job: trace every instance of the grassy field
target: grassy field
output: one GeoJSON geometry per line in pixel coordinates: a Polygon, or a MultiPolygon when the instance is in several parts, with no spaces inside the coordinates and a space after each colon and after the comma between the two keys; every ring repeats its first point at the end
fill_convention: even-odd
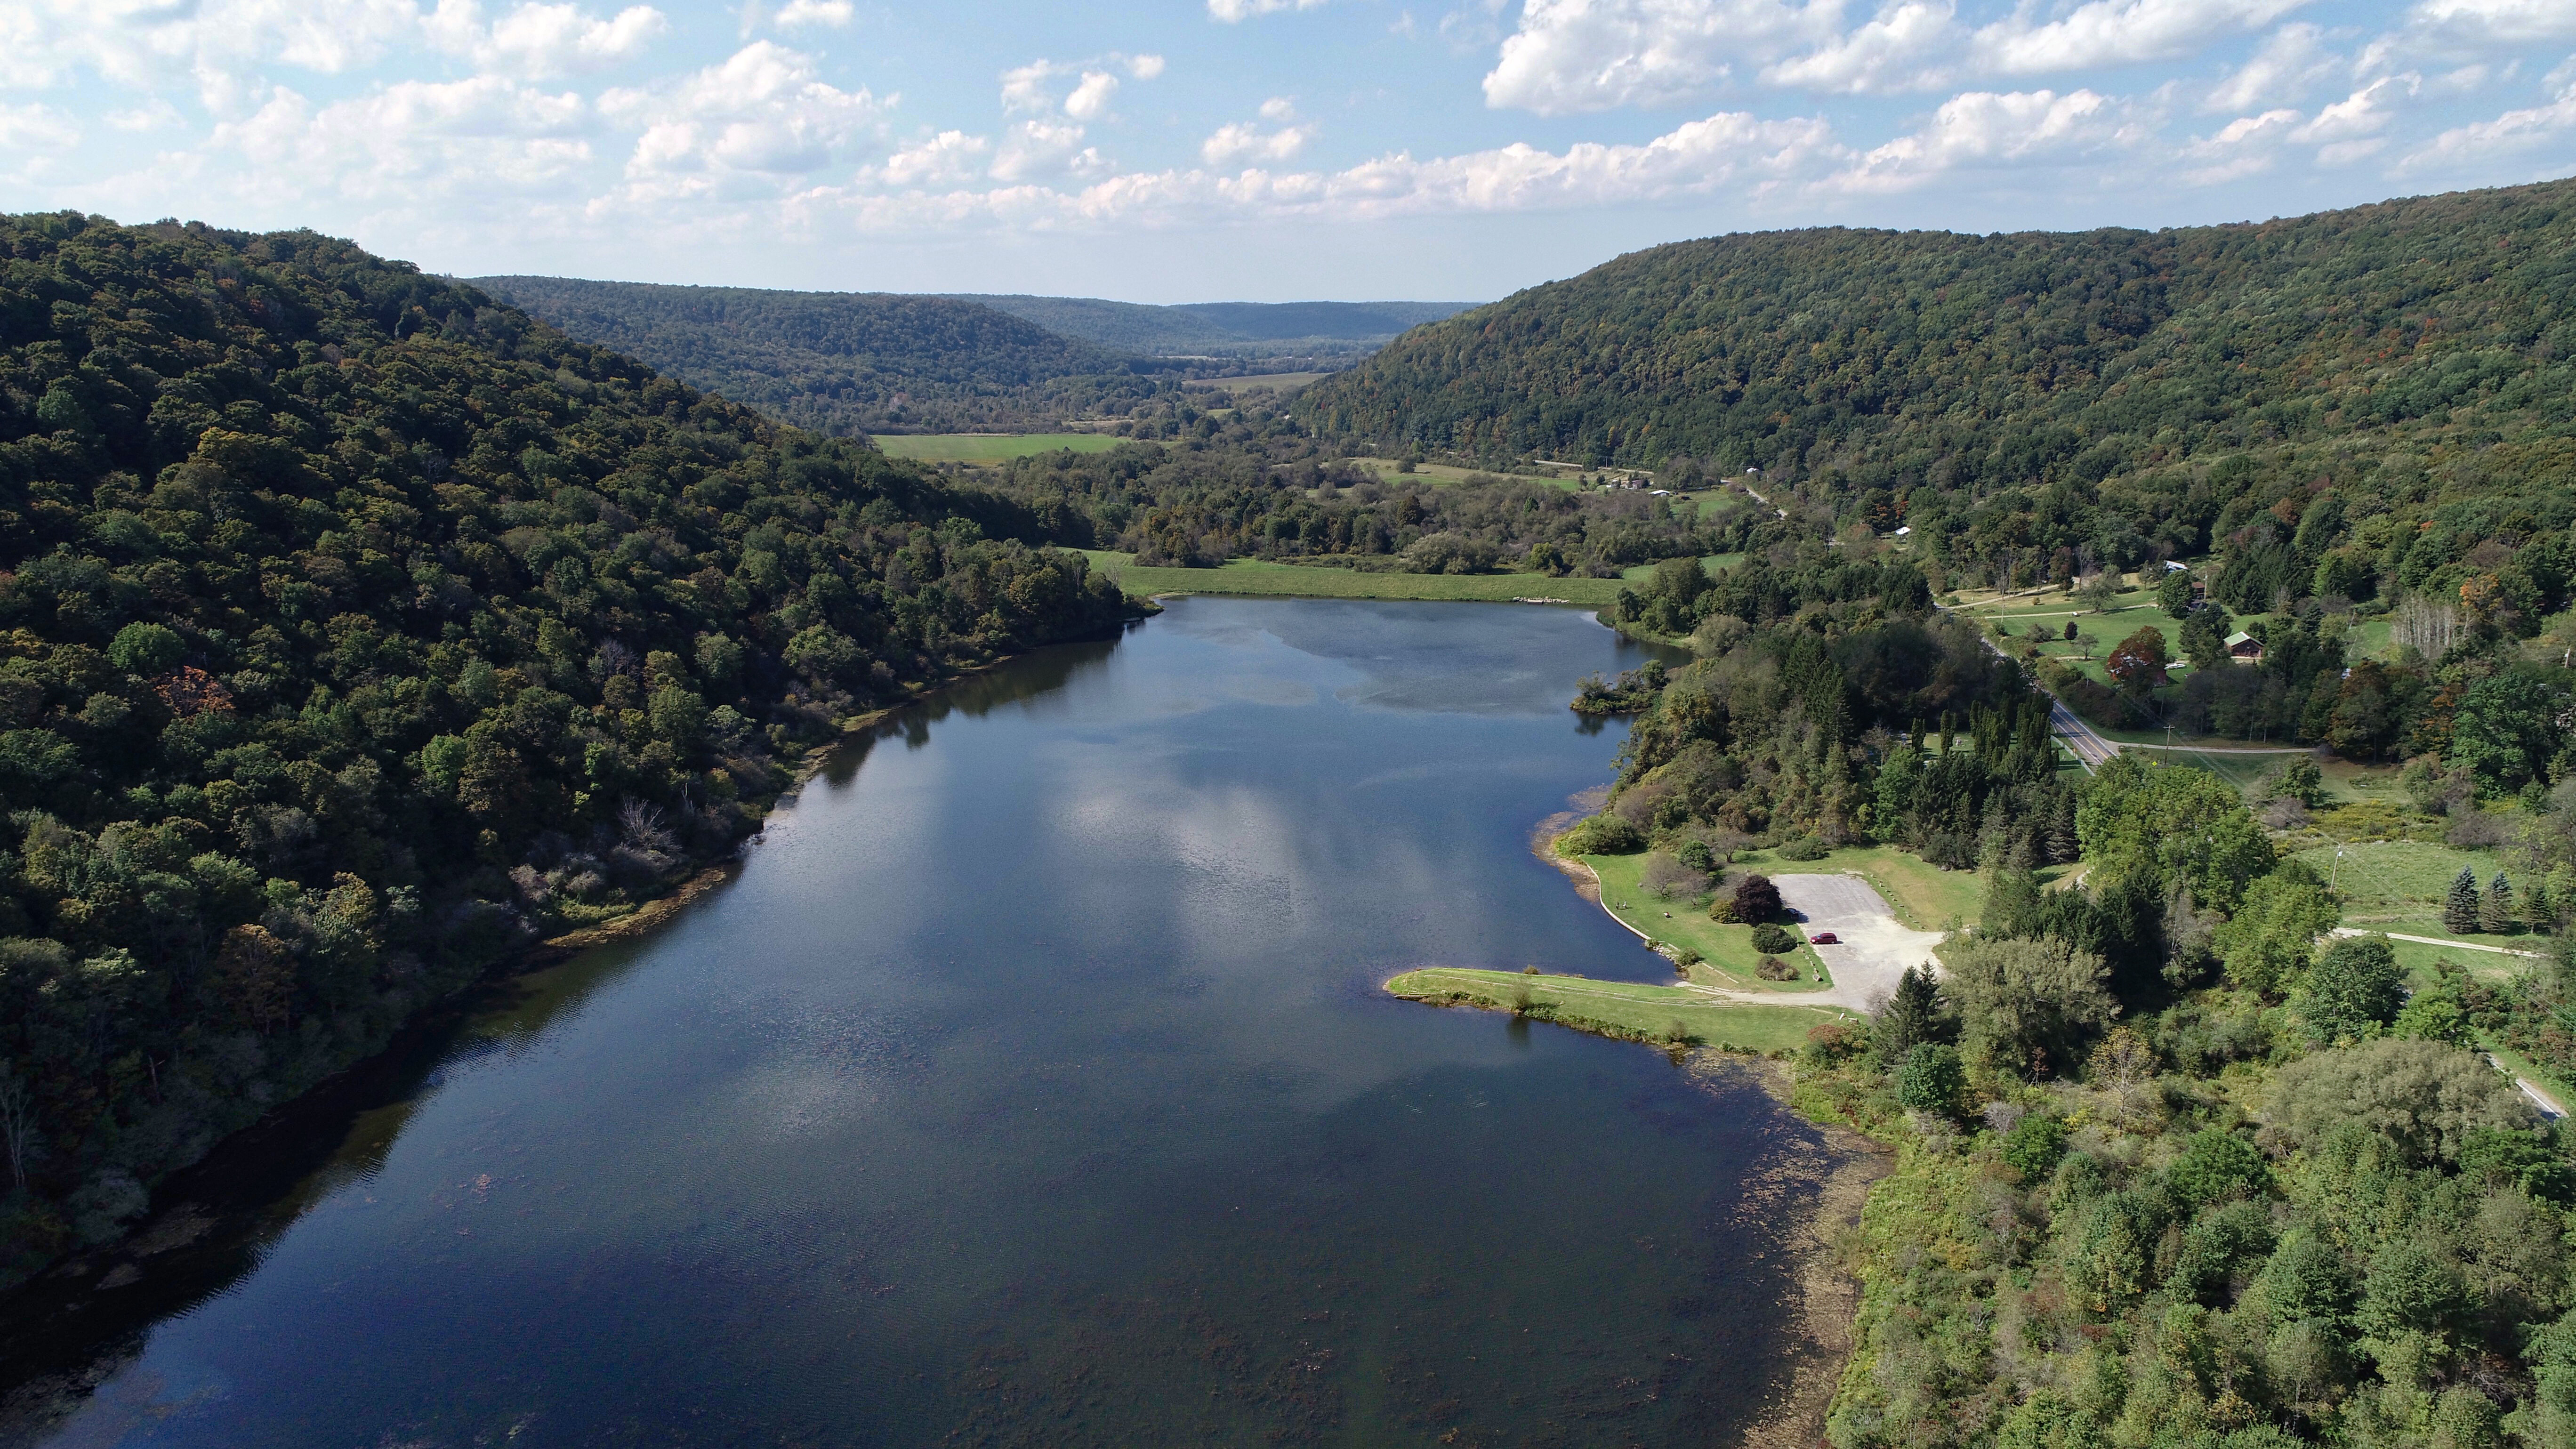
{"type": "Polygon", "coordinates": [[[2498,937],[2455,937],[2440,926],[2441,905],[2452,880],[2464,866],[2474,872],[2482,893],[2503,864],[2495,852],[2462,850],[2427,841],[2358,841],[2340,847],[2344,855],[2338,867],[2335,845],[2318,846],[2295,855],[2332,882],[2345,901],[2344,923],[2527,949],[2524,940],[2498,937]]]}
{"type": "Polygon", "coordinates": [[[1460,968],[1427,968],[1401,974],[1385,984],[1391,995],[1429,1002],[1511,1011],[1520,992],[1529,995],[1525,1015],[1608,1036],[1661,1043],[1688,1043],[1767,1053],[1797,1049],[1816,1025],[1859,1018],[1837,1009],[1728,1003],[1682,987],[1599,981],[1578,977],[1521,974],[1460,968]]]}
{"type": "Polygon", "coordinates": [[[1293,392],[1329,374],[1321,372],[1294,372],[1205,379],[1197,380],[1197,385],[1214,387],[1234,396],[1256,388],[1267,388],[1283,395],[1293,392]]]}
{"type": "Polygon", "coordinates": [[[1063,449],[1079,453],[1106,452],[1126,440],[1113,435],[1086,433],[1078,434],[1025,434],[876,435],[871,439],[887,456],[932,462],[991,463],[1063,449]]]}
{"type": "Polygon", "coordinates": [[[1705,959],[1691,979],[1755,991],[1806,991],[1831,982],[1826,968],[1812,948],[1802,945],[1781,960],[1798,970],[1797,980],[1784,982],[1763,981],[1756,972],[1761,953],[1751,946],[1751,926],[1716,922],[1687,898],[1660,899],[1646,892],[1637,882],[1646,854],[1619,856],[1589,856],[1581,858],[1599,877],[1604,903],[1623,924],[1657,941],[1695,951],[1705,959]]]}
{"type": "Polygon", "coordinates": [[[1428,462],[1418,463],[1411,474],[1399,473],[1397,460],[1377,457],[1352,457],[1341,461],[1376,475],[1381,483],[1394,484],[1408,482],[1448,487],[1474,476],[1515,476],[1552,484],[1572,492],[1577,486],[1574,480],[1541,474],[1499,474],[1494,470],[1428,462]]]}
{"type": "Polygon", "coordinates": [[[1187,593],[1398,600],[1507,601],[1524,597],[1548,598],[1597,609],[1611,606],[1623,584],[1615,580],[1551,578],[1538,574],[1446,575],[1363,573],[1346,569],[1295,566],[1252,560],[1232,560],[1219,569],[1137,567],[1128,553],[1085,551],[1094,567],[1108,573],[1125,591],[1142,594],[1187,593]]]}

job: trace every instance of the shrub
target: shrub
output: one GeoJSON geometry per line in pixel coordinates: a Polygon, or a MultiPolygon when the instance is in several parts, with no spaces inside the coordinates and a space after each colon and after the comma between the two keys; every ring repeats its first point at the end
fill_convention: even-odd
{"type": "Polygon", "coordinates": [[[2018,1172],[2025,1182],[2037,1182],[2049,1176],[2064,1153],[2067,1131],[2063,1120],[2044,1112],[2029,1112],[2020,1117],[2004,1135],[2001,1150],[2004,1161],[2018,1172]]]}
{"type": "Polygon", "coordinates": [[[1765,954],[1757,960],[1756,972],[1761,979],[1773,981],[1785,981],[1795,979],[1797,972],[1776,955],[1765,954]]]}
{"type": "Polygon", "coordinates": [[[1635,825],[1616,815],[1605,812],[1586,819],[1560,837],[1557,847],[1559,853],[1566,856],[1635,854],[1648,848],[1648,840],[1644,832],[1635,825]]]}
{"type": "Polygon", "coordinates": [[[1794,933],[1775,923],[1765,922],[1754,927],[1751,934],[1753,945],[1757,951],[1776,955],[1795,951],[1800,941],[1794,933]]]}
{"type": "Polygon", "coordinates": [[[1771,879],[1759,874],[1748,874],[1736,883],[1733,893],[1733,902],[1736,920],[1749,923],[1768,921],[1780,914],[1782,907],[1779,891],[1771,879]]]}
{"type": "Polygon", "coordinates": [[[1910,1109],[1946,1115],[1954,1113],[1965,1086],[1965,1073],[1957,1050],[1943,1043],[1923,1043],[1913,1048],[1897,1071],[1895,1085],[1899,1102],[1910,1109]]]}
{"type": "Polygon", "coordinates": [[[2377,1133],[2417,1162],[2456,1162],[2477,1128],[2523,1128],[2532,1111],[2511,1083],[2473,1052],[2442,1043],[2389,1037],[2348,1048],[2318,1053],[2288,1064],[2279,1071],[2263,1117],[2269,1131],[2290,1147],[2305,1147],[2347,1122],[2377,1133]]]}
{"type": "Polygon", "coordinates": [[[2262,1196],[2270,1184],[2270,1170],[2257,1146],[2233,1132],[2210,1128],[2194,1135],[2182,1156],[2167,1169],[2167,1179],[2177,1196],[2195,1211],[2213,1202],[2262,1196]]]}
{"type": "Polygon", "coordinates": [[[1675,853],[1675,857],[1684,867],[1704,875],[1714,874],[1719,864],[1712,849],[1703,841],[1691,840],[1683,843],[1675,853]]]}
{"type": "Polygon", "coordinates": [[[1701,964],[1704,959],[1699,952],[1684,947],[1674,957],[1677,970],[1686,972],[1690,966],[1701,964]]]}
{"type": "Polygon", "coordinates": [[[1829,847],[1818,837],[1808,836],[1800,838],[1780,847],[1778,853],[1785,860],[1807,862],[1823,859],[1829,853],[1829,847]]]}

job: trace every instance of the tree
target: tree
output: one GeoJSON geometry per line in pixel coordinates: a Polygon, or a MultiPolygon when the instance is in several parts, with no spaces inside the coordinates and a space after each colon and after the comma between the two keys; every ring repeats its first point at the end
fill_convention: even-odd
{"type": "Polygon", "coordinates": [[[2076,634],[2075,639],[2082,657],[2087,660],[2091,659],[2100,646],[2099,636],[2087,631],[2076,634]]]}
{"type": "Polygon", "coordinates": [[[2510,931],[2514,922],[2512,888],[2507,877],[2499,871],[2494,877],[2478,911],[2478,925],[2481,932],[2488,934],[2504,934],[2510,931]]]}
{"type": "Polygon", "coordinates": [[[1924,967],[1907,967],[1874,1024],[1875,1045],[1883,1061],[1901,1061],[1917,1045],[1938,1039],[1943,1030],[1943,1010],[1933,975],[1924,967]]]}
{"type": "Polygon", "coordinates": [[[1910,1049],[1896,1073],[1895,1086],[1899,1102],[1909,1109],[1946,1116],[1955,1113],[1965,1088],[1965,1074],[1958,1051],[1945,1043],[1923,1042],[1910,1049]]]}
{"type": "Polygon", "coordinates": [[[2386,936],[2336,938],[2319,958],[2294,1006],[2312,1040],[2323,1044],[2368,1037],[2395,1019],[2403,1001],[2402,973],[2386,936]]]}
{"type": "Polygon", "coordinates": [[[2479,792],[2489,796],[2513,793],[2533,778],[2545,778],[2548,762],[2564,746],[2565,734],[2557,719],[2567,706],[2562,692],[2551,687],[2531,670],[2517,667],[2492,676],[2470,687],[2456,710],[2446,761],[2454,767],[2466,766],[2475,776],[2479,792]]]}
{"type": "Polygon", "coordinates": [[[1737,921],[1749,924],[1767,922],[1779,915],[1782,909],[1781,897],[1776,886],[1768,877],[1758,874],[1748,874],[1737,882],[1732,893],[1732,901],[1737,921]]]}
{"type": "Polygon", "coordinates": [[[2239,792],[2206,770],[2152,763],[2139,752],[2124,752],[2099,769],[2082,797],[2076,819],[2084,858],[2096,865],[2091,881],[2101,887],[2132,883],[2153,899],[2164,899],[2174,884],[2187,884],[2202,908],[2233,912],[2247,884],[2272,870],[2278,853],[2249,813],[2239,792]]]}
{"type": "Polygon", "coordinates": [[[2323,881],[2304,862],[2288,861],[2247,888],[2237,911],[2217,928],[2212,943],[2224,963],[2229,981],[2238,987],[2276,999],[2310,963],[2316,940],[2334,926],[2341,914],[2323,881]]]}
{"type": "Polygon", "coordinates": [[[2086,607],[2093,613],[2108,613],[2121,591],[2121,582],[2118,573],[2103,570],[2089,577],[2077,592],[2086,607]]]}
{"type": "Polygon", "coordinates": [[[2127,691],[2140,696],[2167,682],[2167,644],[2162,632],[2152,626],[2143,626],[2115,646],[2106,660],[2106,672],[2127,691]]]}
{"type": "Polygon", "coordinates": [[[2157,592],[2158,605],[2164,613],[2177,620],[2187,619],[2191,614],[2195,591],[2193,576],[2186,570],[2173,570],[2168,572],[2159,585],[2157,592]]]}
{"type": "Polygon", "coordinates": [[[2071,642],[2079,638],[2079,628],[2077,622],[2071,618],[2065,622],[2062,631],[2062,639],[2071,642]]]}
{"type": "Polygon", "coordinates": [[[2474,871],[2464,866],[2448,888],[2443,909],[2443,921],[2445,928],[2457,934],[2470,934],[2478,932],[2480,925],[2480,899],[2474,871]]]}
{"type": "Polygon", "coordinates": [[[1981,937],[1947,939],[1941,947],[1948,994],[1958,1006],[1967,1047],[2004,1069],[2029,1074],[2045,1073],[2058,1063],[2072,1064],[2081,1036],[2112,1021],[2120,1008],[2108,988],[2109,967],[2102,957],[2057,938],[1995,940],[1981,937]]]}
{"type": "Polygon", "coordinates": [[[2531,1108],[2510,1081],[2474,1052],[2438,1042],[2401,1038],[2381,1038],[2345,1048],[2316,1053],[2288,1064],[2277,1073],[2262,1116],[2288,1147],[2305,1147],[2350,1122],[2375,1131],[2416,1163],[2455,1163],[2478,1129],[2524,1127],[2533,1117],[2531,1108]]]}
{"type": "Polygon", "coordinates": [[[2291,756],[2270,773],[2262,784],[2262,798],[2269,800],[2295,800],[2311,809],[2321,805],[2325,798],[2321,769],[2313,755],[2291,756]]]}

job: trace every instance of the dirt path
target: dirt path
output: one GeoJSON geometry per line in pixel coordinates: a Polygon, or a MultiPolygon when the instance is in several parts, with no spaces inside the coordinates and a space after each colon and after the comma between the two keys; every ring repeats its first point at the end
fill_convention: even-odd
{"type": "Polygon", "coordinates": [[[2358,927],[2338,926],[2330,934],[2341,937],[2356,937],[2382,933],[2392,940],[2432,945],[2469,951],[2499,954],[2534,959],[2543,959],[2543,953],[2517,950],[2507,947],[2464,942],[2452,940],[2391,932],[2382,932],[2358,927]]]}

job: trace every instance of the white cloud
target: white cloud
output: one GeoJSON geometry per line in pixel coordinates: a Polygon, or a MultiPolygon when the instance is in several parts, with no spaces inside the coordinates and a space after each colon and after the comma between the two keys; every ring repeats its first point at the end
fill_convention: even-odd
{"type": "Polygon", "coordinates": [[[1329,217],[1341,222],[1403,215],[1571,209],[1711,196],[1728,191],[1752,197],[1823,173],[1851,158],[1822,120],[1765,121],[1735,112],[1691,122],[1643,144],[1577,144],[1558,154],[1522,144],[1424,161],[1399,152],[1337,172],[1277,172],[1256,166],[1230,174],[1210,168],[1110,175],[1072,191],[1027,183],[978,192],[892,196],[848,190],[808,195],[806,211],[837,208],[864,232],[897,232],[977,227],[1046,230],[1132,225],[1152,226],[1292,217],[1329,217]]]}
{"type": "Polygon", "coordinates": [[[2409,19],[2424,27],[2496,42],[2527,42],[2576,38],[2576,8],[2562,0],[2424,0],[2412,9],[2409,19]]]}
{"type": "Polygon", "coordinates": [[[1140,81],[1148,81],[1158,78],[1166,69],[1165,58],[1158,54],[1142,54],[1126,58],[1126,63],[1131,77],[1140,81]]]}
{"type": "Polygon", "coordinates": [[[1096,172],[1105,166],[1096,149],[1082,146],[1086,130],[1078,124],[1060,125],[1043,121],[1023,121],[1010,128],[989,174],[1004,182],[1021,182],[1048,175],[1078,175],[1096,172]]]}
{"type": "Polygon", "coordinates": [[[1517,30],[1505,40],[1484,85],[1488,104],[1552,114],[1672,104],[1752,75],[1767,85],[1830,93],[1933,89],[1976,76],[2018,76],[2139,64],[2188,56],[2226,37],[2259,29],[2309,0],[2089,0],[2045,22],[2035,22],[2026,3],[2007,18],[1973,29],[1958,23],[1956,0],[1887,0],[1869,20],[1844,30],[1844,0],[1526,0],[1517,30]]]}
{"type": "Polygon", "coordinates": [[[216,126],[209,149],[238,151],[268,188],[288,195],[335,194],[374,201],[406,203],[476,188],[515,191],[562,189],[591,158],[589,109],[577,93],[548,94],[506,78],[487,76],[449,83],[404,82],[317,110],[298,92],[278,86],[250,116],[216,126]]]}
{"type": "Polygon", "coordinates": [[[1245,161],[1283,162],[1294,158],[1312,136],[1314,128],[1307,126],[1290,126],[1265,134],[1252,124],[1234,123],[1221,128],[1202,143],[1201,157],[1209,166],[1222,167],[1245,161]]]}
{"type": "Polygon", "coordinates": [[[1952,43],[1955,6],[1948,0],[1901,0],[1884,8],[1873,20],[1805,55],[1774,63],[1762,72],[1762,79],[1773,84],[1827,92],[1864,92],[1917,88],[1940,83],[1942,54],[1952,43]]]}
{"type": "Polygon", "coordinates": [[[2245,111],[2261,105],[2301,101],[2316,82],[2342,67],[2343,62],[2322,47],[2322,31],[2310,24],[2287,24],[2266,40],[2253,56],[2212,88],[2200,107],[2209,112],[2245,111]]]}
{"type": "Polygon", "coordinates": [[[2141,63],[2185,57],[2220,37],[2257,30],[2308,0],[2091,0],[2051,23],[2029,27],[2019,17],[1982,28],[1974,38],[1972,63],[1984,74],[2035,74],[2141,63]]]}
{"type": "Polygon", "coordinates": [[[626,167],[635,199],[651,199],[774,185],[807,177],[874,147],[894,98],[879,102],[868,90],[843,91],[820,79],[812,57],[765,40],[753,42],[722,63],[654,89],[614,89],[602,94],[598,106],[611,119],[642,132],[626,167]]]}
{"type": "Polygon", "coordinates": [[[2493,119],[2450,128],[2399,161],[2393,169],[2401,175],[2463,164],[2491,163],[2500,157],[2515,156],[2543,147],[2557,146],[2576,133],[2576,82],[2555,71],[2551,76],[2561,87],[2547,105],[2508,110],[2493,119]]]}
{"type": "Polygon", "coordinates": [[[449,52],[472,59],[478,68],[531,78],[551,78],[615,65],[634,59],[669,29],[663,14],[648,6],[631,6],[604,20],[569,4],[524,3],[487,27],[477,0],[441,0],[435,12],[425,19],[424,27],[433,42],[449,52]]]}
{"type": "Polygon", "coordinates": [[[2059,163],[2114,141],[2118,135],[2117,119],[2107,98],[2086,89],[2063,95],[2042,90],[2011,93],[1974,92],[1957,95],[1939,107],[1927,129],[1880,145],[1832,182],[1837,189],[1876,192],[1910,189],[1959,169],[2005,163],[2059,163]]]}
{"type": "Polygon", "coordinates": [[[150,96],[140,105],[108,112],[104,118],[109,126],[121,132],[134,133],[183,128],[187,120],[170,102],[160,96],[150,96]]]}
{"type": "Polygon", "coordinates": [[[2392,118],[2397,102],[2416,93],[2421,79],[2411,73],[2399,76],[2383,78],[2320,110],[2317,116],[2292,133],[2291,140],[2303,143],[2349,143],[2383,130],[2392,118]]]}
{"type": "Polygon", "coordinates": [[[211,0],[195,5],[158,0],[13,0],[0,6],[0,85],[34,88],[68,84],[84,72],[124,85],[146,89],[194,83],[211,106],[227,111],[250,100],[249,77],[263,66],[280,65],[333,75],[371,64],[420,34],[420,15],[410,0],[211,0]]]}
{"type": "Polygon", "coordinates": [[[1094,120],[1106,114],[1119,85],[1118,77],[1103,71],[1091,71],[1083,74],[1081,81],[1064,100],[1063,107],[1066,114],[1079,120],[1094,120]]]}
{"type": "Polygon", "coordinates": [[[861,175],[863,183],[904,189],[963,184],[983,174],[992,145],[984,138],[949,129],[914,145],[897,149],[882,165],[861,175]]]}
{"type": "Polygon", "coordinates": [[[1488,106],[1524,108],[1546,115],[1673,103],[1705,91],[1729,76],[1738,58],[1766,56],[1831,39],[1839,10],[1835,0],[1794,4],[1784,0],[1526,0],[1517,31],[1506,39],[1483,87],[1488,106]]]}
{"type": "Polygon", "coordinates": [[[1294,10],[1300,11],[1321,7],[1328,0],[1207,0],[1207,7],[1211,17],[1221,22],[1236,23],[1252,17],[1294,10]]]}
{"type": "Polygon", "coordinates": [[[1277,122],[1292,119],[1296,114],[1296,108],[1292,98],[1283,96],[1276,96],[1266,99],[1259,109],[1259,114],[1265,119],[1277,122]]]}
{"type": "Polygon", "coordinates": [[[813,25],[837,28],[847,26],[853,18],[854,8],[849,0],[789,0],[788,4],[781,9],[774,23],[782,29],[813,25]]]}

